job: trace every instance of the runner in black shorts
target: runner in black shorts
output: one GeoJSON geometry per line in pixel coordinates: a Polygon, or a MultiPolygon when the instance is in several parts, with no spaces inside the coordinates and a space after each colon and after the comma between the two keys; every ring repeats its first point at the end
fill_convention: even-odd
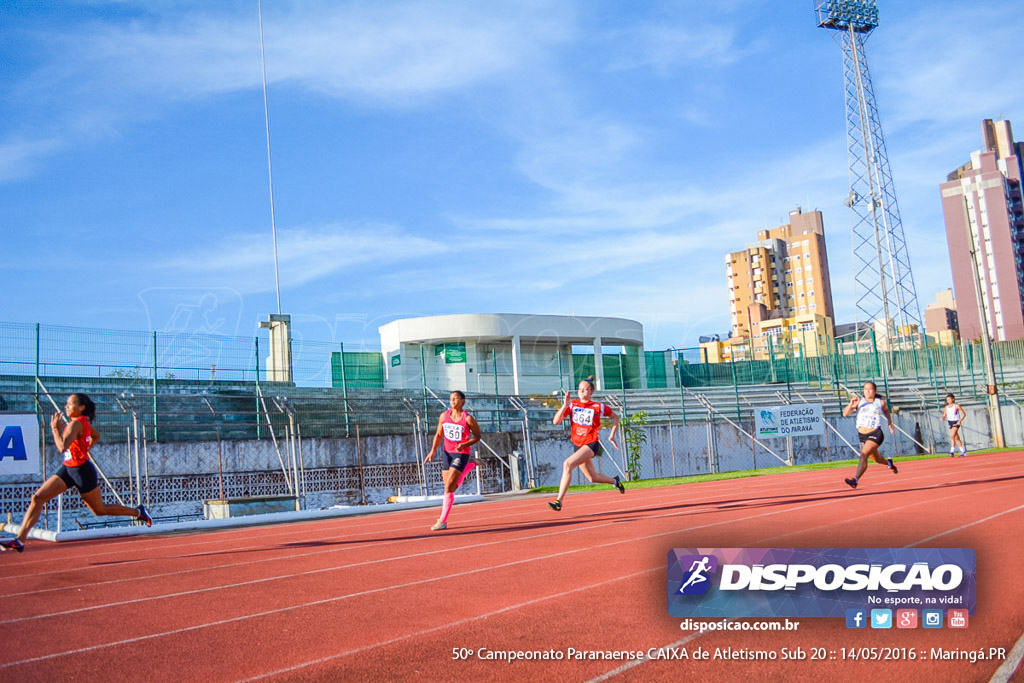
{"type": "Polygon", "coordinates": [[[874,382],[867,382],[863,388],[863,397],[853,394],[848,404],[843,408],[843,417],[848,416],[857,410],[857,426],[861,447],[860,458],[855,476],[844,480],[850,487],[856,489],[860,479],[866,471],[869,457],[879,464],[886,465],[895,475],[898,470],[892,458],[887,459],[881,456],[879,449],[884,440],[884,435],[881,425],[882,417],[887,420],[890,431],[895,435],[895,427],[885,400],[877,396],[877,389],[874,382]]]}
{"type": "Polygon", "coordinates": [[[611,484],[621,493],[625,493],[625,489],[618,476],[610,477],[597,471],[592,459],[601,453],[599,434],[602,424],[602,418],[610,419],[612,426],[609,436],[610,443],[617,449],[616,435],[619,425],[619,418],[609,405],[591,400],[595,389],[593,378],[589,377],[579,382],[577,390],[577,399],[573,399],[570,393],[566,392],[563,403],[553,418],[553,424],[560,424],[567,418],[570,422],[570,439],[575,452],[563,462],[563,468],[556,500],[547,502],[551,509],[559,512],[562,508],[562,503],[571,482],[573,469],[579,467],[581,471],[590,482],[611,484]]]}
{"type": "Polygon", "coordinates": [[[869,433],[858,433],[859,442],[863,445],[868,441],[870,441],[876,444],[880,447],[884,442],[884,435],[883,431],[880,427],[869,433]]]}
{"type": "Polygon", "coordinates": [[[466,395],[461,391],[452,391],[449,397],[450,408],[440,416],[432,446],[424,461],[428,462],[432,461],[439,446],[443,445],[442,473],[444,484],[441,515],[435,524],[429,528],[433,531],[441,531],[447,529],[447,520],[454,502],[454,493],[476,465],[472,459],[471,447],[481,440],[481,432],[476,419],[465,410],[466,395]]]}
{"type": "Polygon", "coordinates": [[[95,416],[95,405],[86,394],[77,393],[69,396],[65,406],[66,417],[57,411],[52,415],[50,423],[54,443],[59,452],[64,453],[64,463],[55,474],[49,477],[32,497],[16,538],[0,540],[0,549],[22,552],[30,530],[38,520],[44,504],[70,488],[77,488],[85,504],[96,515],[120,515],[133,517],[150,527],[153,522],[143,506],[131,508],[120,505],[108,505],[103,502],[97,479],[97,471],[90,459],[89,450],[101,437],[91,423],[95,416]]]}
{"type": "Polygon", "coordinates": [[[67,489],[76,488],[80,494],[85,494],[89,493],[98,487],[98,474],[94,464],[90,461],[86,461],[84,464],[78,467],[70,467],[63,465],[58,469],[54,476],[59,477],[64,483],[67,489]]]}

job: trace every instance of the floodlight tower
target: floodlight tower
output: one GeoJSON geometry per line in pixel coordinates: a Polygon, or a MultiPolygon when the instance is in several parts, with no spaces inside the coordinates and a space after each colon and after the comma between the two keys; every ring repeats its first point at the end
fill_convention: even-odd
{"type": "Polygon", "coordinates": [[[843,52],[850,192],[844,202],[852,211],[853,252],[857,322],[884,321],[887,347],[892,349],[892,338],[911,333],[909,325],[916,325],[921,332],[921,316],[881,126],[864,48],[868,36],[878,25],[878,9],[874,0],[816,0],[818,26],[832,31],[843,52]]]}

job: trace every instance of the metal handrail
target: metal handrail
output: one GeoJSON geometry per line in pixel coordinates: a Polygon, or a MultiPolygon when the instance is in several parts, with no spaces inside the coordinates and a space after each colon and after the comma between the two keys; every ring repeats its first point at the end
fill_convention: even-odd
{"type": "Polygon", "coordinates": [[[785,464],[790,465],[788,461],[780,456],[773,450],[744,429],[719,410],[702,394],[693,393],[686,389],[686,392],[691,394],[704,407],[711,413],[715,413],[739,431],[766,450],[772,455],[785,464]]]}

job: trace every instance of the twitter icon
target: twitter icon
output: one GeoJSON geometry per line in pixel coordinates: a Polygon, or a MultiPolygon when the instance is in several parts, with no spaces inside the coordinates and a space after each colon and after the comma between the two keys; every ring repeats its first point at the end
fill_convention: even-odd
{"type": "Polygon", "coordinates": [[[877,629],[892,629],[892,611],[889,609],[871,609],[871,627],[877,629]]]}

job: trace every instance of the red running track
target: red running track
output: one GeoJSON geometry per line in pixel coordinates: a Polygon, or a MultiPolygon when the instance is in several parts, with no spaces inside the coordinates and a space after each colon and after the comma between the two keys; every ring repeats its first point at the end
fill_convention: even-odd
{"type": "Polygon", "coordinates": [[[1024,559],[1019,544],[1024,525],[1024,452],[905,462],[897,476],[873,465],[855,492],[841,482],[847,470],[816,471],[660,488],[578,494],[567,498],[562,513],[550,511],[541,495],[455,507],[446,532],[429,532],[435,509],[212,532],[60,544],[32,542],[25,553],[0,555],[0,680],[317,680],[596,680],[649,681],[691,679],[850,680],[868,677],[906,681],[986,681],[1012,678],[1013,666],[1000,661],[807,661],[593,661],[508,661],[482,659],[479,651],[646,651],[660,647],[775,651],[818,648],[839,653],[845,647],[950,648],[1024,650],[1024,559]],[[978,607],[966,630],[847,630],[843,619],[804,619],[796,632],[683,632],[665,605],[666,554],[672,547],[903,547],[974,547],[978,560],[978,607]],[[467,660],[453,660],[453,647],[475,651],[467,660]]]}

